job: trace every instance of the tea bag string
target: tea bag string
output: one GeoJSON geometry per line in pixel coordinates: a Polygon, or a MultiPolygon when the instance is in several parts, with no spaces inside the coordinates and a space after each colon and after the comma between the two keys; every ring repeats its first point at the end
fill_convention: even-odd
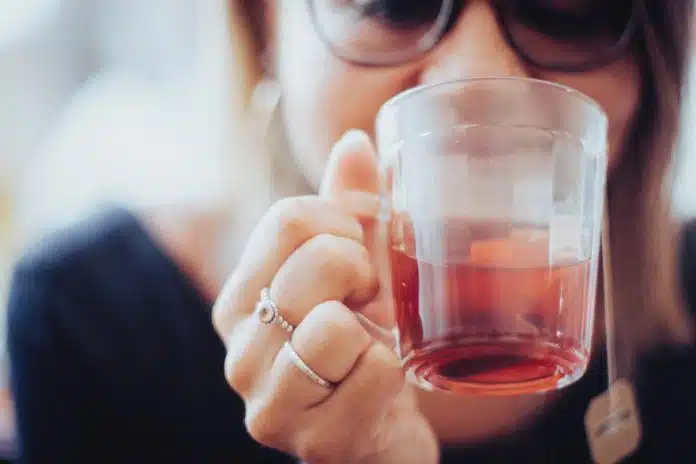
{"type": "Polygon", "coordinates": [[[616,352],[615,325],[615,320],[613,290],[610,239],[610,226],[608,210],[608,201],[605,200],[603,223],[601,236],[602,256],[604,310],[605,340],[607,360],[607,379],[610,398],[610,403],[613,410],[616,400],[612,386],[618,379],[616,352]]]}

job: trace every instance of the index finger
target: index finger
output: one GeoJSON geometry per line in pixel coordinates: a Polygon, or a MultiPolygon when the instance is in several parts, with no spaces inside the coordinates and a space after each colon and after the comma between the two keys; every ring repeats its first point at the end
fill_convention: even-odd
{"type": "Polygon", "coordinates": [[[269,210],[256,227],[248,242],[236,268],[223,287],[213,308],[213,318],[214,326],[221,336],[230,331],[235,322],[253,312],[261,289],[268,286],[285,261],[304,243],[321,234],[333,235],[363,243],[364,233],[360,224],[355,218],[346,213],[333,202],[316,197],[294,197],[279,201],[269,210]]]}

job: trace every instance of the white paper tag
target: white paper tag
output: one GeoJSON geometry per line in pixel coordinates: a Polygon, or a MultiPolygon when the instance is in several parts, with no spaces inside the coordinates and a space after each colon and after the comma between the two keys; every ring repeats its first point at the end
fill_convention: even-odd
{"type": "Polygon", "coordinates": [[[591,401],[585,417],[585,427],[593,461],[598,464],[615,464],[624,458],[634,453],[639,447],[642,437],[642,430],[636,398],[632,385],[625,380],[621,379],[610,386],[608,390],[591,401]]]}

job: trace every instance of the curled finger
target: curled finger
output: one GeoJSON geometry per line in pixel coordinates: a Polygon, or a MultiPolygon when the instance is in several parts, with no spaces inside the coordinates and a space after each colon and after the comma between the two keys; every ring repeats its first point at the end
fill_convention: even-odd
{"type": "Polygon", "coordinates": [[[357,362],[372,344],[373,340],[358,321],[354,313],[340,302],[325,302],[313,309],[296,329],[291,340],[293,350],[307,367],[327,382],[339,386],[330,388],[322,385],[306,373],[293,357],[290,351],[285,349],[280,350],[262,388],[253,397],[247,410],[247,426],[251,435],[257,440],[265,444],[274,445],[271,441],[279,439],[278,427],[285,430],[302,421],[313,408],[327,400],[350,374],[357,362]]]}

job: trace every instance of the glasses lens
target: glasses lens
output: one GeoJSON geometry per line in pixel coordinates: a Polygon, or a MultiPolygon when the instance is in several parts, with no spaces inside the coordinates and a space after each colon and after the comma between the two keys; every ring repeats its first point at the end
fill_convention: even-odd
{"type": "Polygon", "coordinates": [[[613,0],[500,0],[499,12],[506,31],[516,48],[524,55],[539,66],[565,68],[581,67],[600,61],[616,51],[621,44],[630,24],[632,10],[630,1],[613,0]]]}
{"type": "Polygon", "coordinates": [[[403,62],[428,50],[438,41],[446,26],[452,6],[452,0],[312,0],[310,3],[316,26],[320,34],[337,55],[345,59],[370,64],[385,64],[403,62]]]}

